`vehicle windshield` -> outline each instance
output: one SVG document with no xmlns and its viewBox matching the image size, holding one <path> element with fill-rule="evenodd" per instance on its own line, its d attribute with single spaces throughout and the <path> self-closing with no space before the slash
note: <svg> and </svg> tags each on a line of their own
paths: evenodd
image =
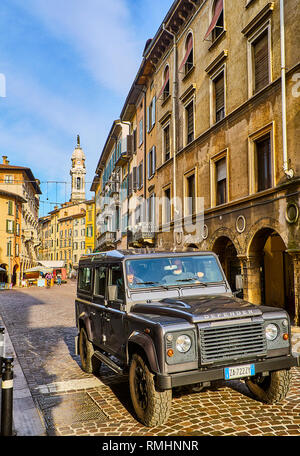
<svg viewBox="0 0 300 456">
<path fill-rule="evenodd" d="M 201 255 L 197 256 L 185 256 L 149 258 L 126 260 L 126 267 L 127 283 L 130 289 L 155 287 L 181 286 L 195 284 L 201 286 L 207 286 L 208 283 L 215 282 L 220 282 L 224 281 L 223 275 L 217 262 L 214 256 L 210 255 Z"/>
</svg>

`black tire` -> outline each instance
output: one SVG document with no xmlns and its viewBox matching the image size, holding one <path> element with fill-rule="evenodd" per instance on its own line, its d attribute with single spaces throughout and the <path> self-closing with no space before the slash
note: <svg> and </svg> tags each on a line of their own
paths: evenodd
<svg viewBox="0 0 300 456">
<path fill-rule="evenodd" d="M 139 354 L 134 354 L 131 361 L 129 372 L 129 382 L 131 398 L 138 419 L 143 425 L 151 427 L 160 425 L 167 421 L 171 410 L 172 390 L 159 391 L 155 388 L 154 377 L 143 358 Z"/>
<path fill-rule="evenodd" d="M 85 328 L 82 327 L 80 331 L 79 338 L 79 351 L 81 362 L 82 369 L 87 373 L 97 374 L 101 366 L 101 361 L 97 359 L 93 356 L 94 354 L 94 349 L 93 344 L 89 340 Z"/>
<path fill-rule="evenodd" d="M 291 381 L 292 375 L 290 370 L 280 370 L 278 371 L 271 372 L 271 374 L 263 379 L 260 383 L 256 383 L 250 380 L 246 381 L 247 386 L 257 399 L 265 403 L 270 404 L 274 404 L 280 402 L 284 400 L 288 393 Z"/>
</svg>

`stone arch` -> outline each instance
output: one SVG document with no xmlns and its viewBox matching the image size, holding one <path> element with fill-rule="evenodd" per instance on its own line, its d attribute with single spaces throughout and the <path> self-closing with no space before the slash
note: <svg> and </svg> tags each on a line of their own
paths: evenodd
<svg viewBox="0 0 300 456">
<path fill-rule="evenodd" d="M 286 246 L 288 245 L 287 235 L 282 228 L 282 227 L 278 221 L 270 217 L 266 217 L 259 220 L 252 225 L 251 226 L 245 238 L 245 245 L 246 255 L 249 256 L 253 250 L 253 245 L 252 245 L 254 238 L 257 234 L 264 229 L 266 234 L 268 230 L 270 232 L 277 232 L 281 237 Z"/>
<path fill-rule="evenodd" d="M 243 253 L 242 248 L 239 241 L 236 236 L 233 235 L 233 231 L 225 227 L 221 227 L 215 231 L 209 239 L 209 249 L 212 250 L 216 242 L 222 237 L 227 238 L 231 241 L 235 248 L 237 252 L 237 255 L 241 255 Z"/>
<path fill-rule="evenodd" d="M 231 232 L 229 235 L 228 230 L 223 229 L 218 231 L 219 236 L 214 236 L 213 241 L 211 248 L 212 251 L 217 254 L 227 279 L 230 286 L 233 291 L 241 290 L 242 286 L 237 286 L 237 276 L 241 276 L 241 262 L 238 256 L 238 251 L 235 244 L 232 239 Z"/>
<path fill-rule="evenodd" d="M 274 307 L 285 308 L 293 319 L 295 316 L 295 295 L 294 270 L 293 259 L 287 252 L 288 241 L 287 236 L 282 227 L 277 221 L 271 218 L 265 218 L 252 225 L 246 238 L 247 245 L 246 254 L 246 295 L 248 300 L 256 304 L 262 304 Z"/>
</svg>

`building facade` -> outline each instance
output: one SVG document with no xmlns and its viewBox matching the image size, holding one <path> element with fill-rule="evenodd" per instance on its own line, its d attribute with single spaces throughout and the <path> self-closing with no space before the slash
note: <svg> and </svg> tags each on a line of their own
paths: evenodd
<svg viewBox="0 0 300 456">
<path fill-rule="evenodd" d="M 3 246 L 2 252 L 3 258 L 0 259 L 3 268 L 6 268 L 7 272 L 6 276 L 8 283 L 19 284 L 26 269 L 33 267 L 37 265 L 38 251 L 39 246 L 38 229 L 39 196 L 41 192 L 39 185 L 39 181 L 35 178 L 30 168 L 19 166 L 11 165 L 6 156 L 3 156 L 3 161 L 0 165 L 0 188 L 2 204 L 4 218 L 1 222 L 6 224 L 1 232 L 1 242 Z"/>
<path fill-rule="evenodd" d="M 133 192 L 128 178 L 128 207 L 133 194 L 143 196 L 143 212 L 138 207 L 138 201 L 128 212 L 126 233 L 127 245 L 140 246 L 152 245 L 158 249 L 184 250 L 188 249 L 211 250 L 218 254 L 233 290 L 242 289 L 244 298 L 254 303 L 286 308 L 294 322 L 299 325 L 300 297 L 300 238 L 299 221 L 300 191 L 300 158 L 297 152 L 300 136 L 299 114 L 300 100 L 299 80 L 300 76 L 299 34 L 297 26 L 300 13 L 297 0 L 282 1 L 248 0 L 233 2 L 227 0 L 179 0 L 174 2 L 152 40 L 147 41 L 140 67 L 125 102 L 119 119 L 130 124 L 129 134 L 137 137 L 136 151 L 129 159 L 127 166 L 129 175 L 143 163 L 142 180 Z M 104 169 L 107 159 L 102 155 L 100 160 Z M 102 178 L 102 171 L 98 168 L 98 178 Z"/>
</svg>

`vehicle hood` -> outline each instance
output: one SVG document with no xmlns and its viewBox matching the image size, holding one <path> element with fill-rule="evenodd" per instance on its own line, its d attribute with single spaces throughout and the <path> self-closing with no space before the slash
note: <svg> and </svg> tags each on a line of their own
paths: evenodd
<svg viewBox="0 0 300 456">
<path fill-rule="evenodd" d="M 151 315 L 157 315 L 182 318 L 191 323 L 195 323 L 213 320 L 221 320 L 231 318 L 249 317 L 262 315 L 263 311 L 275 311 L 274 307 L 257 306 L 246 301 L 232 296 L 218 295 L 202 295 L 200 296 L 186 297 L 179 299 L 171 299 L 167 298 L 159 301 L 142 304 L 136 304 L 131 308 L 131 312 L 135 313 Z"/>
</svg>

